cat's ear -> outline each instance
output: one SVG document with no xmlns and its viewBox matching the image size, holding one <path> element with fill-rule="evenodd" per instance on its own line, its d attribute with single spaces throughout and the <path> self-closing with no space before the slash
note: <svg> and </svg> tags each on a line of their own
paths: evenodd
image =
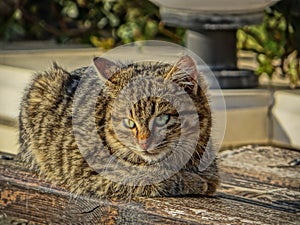
<svg viewBox="0 0 300 225">
<path fill-rule="evenodd" d="M 188 93 L 192 93 L 196 95 L 198 86 L 197 81 L 197 76 L 198 74 L 196 65 L 194 61 L 190 56 L 186 55 L 179 59 L 168 73 L 165 78 L 171 80 L 179 85 L 184 87 L 184 88 Z"/>
<path fill-rule="evenodd" d="M 101 78 L 105 80 L 107 80 L 118 70 L 118 66 L 113 62 L 107 59 L 100 57 L 95 57 L 93 60 L 93 64 L 96 70 L 96 71 L 100 77 Z"/>
</svg>

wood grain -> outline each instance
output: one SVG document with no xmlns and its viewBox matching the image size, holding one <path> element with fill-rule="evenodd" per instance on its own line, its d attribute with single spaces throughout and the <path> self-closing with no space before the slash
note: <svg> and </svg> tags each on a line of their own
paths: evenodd
<svg viewBox="0 0 300 225">
<path fill-rule="evenodd" d="M 19 163 L 6 157 L 0 160 L 0 224 L 299 224 L 300 208 L 300 202 L 299 179 L 294 180 L 289 176 L 299 175 L 299 167 L 288 167 L 289 180 L 283 177 L 284 172 L 276 173 L 261 168 L 258 163 L 262 156 L 264 160 L 266 151 L 258 150 L 253 147 L 246 150 L 239 149 L 228 153 L 222 153 L 220 157 L 222 184 L 217 196 L 212 198 L 200 196 L 190 196 L 179 198 L 137 198 L 127 202 L 115 199 L 109 200 L 98 199 L 72 195 L 62 187 L 54 186 L 40 179 L 34 174 L 24 169 Z M 284 149 L 277 150 L 276 158 L 271 158 L 263 165 L 271 163 L 284 164 L 282 157 L 287 161 L 295 157 L 300 157 L 300 153 Z M 257 159 L 253 162 L 256 166 L 247 169 L 247 162 L 244 166 L 242 171 L 237 164 L 241 164 L 242 159 L 248 162 Z M 266 179 L 262 174 L 269 174 L 270 179 Z M 238 154 L 241 159 L 236 164 Z M 247 153 L 252 150 L 252 157 Z M 277 179 L 276 183 L 273 179 Z"/>
</svg>

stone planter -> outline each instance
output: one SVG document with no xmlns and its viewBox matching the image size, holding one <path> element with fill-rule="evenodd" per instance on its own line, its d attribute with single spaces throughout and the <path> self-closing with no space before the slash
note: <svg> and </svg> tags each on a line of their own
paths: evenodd
<svg viewBox="0 0 300 225">
<path fill-rule="evenodd" d="M 222 88 L 250 88 L 258 86 L 258 79 L 251 70 L 241 69 L 237 68 L 236 43 L 236 30 L 241 27 L 247 25 L 258 24 L 262 21 L 264 14 L 264 9 L 278 1 L 274 0 L 253 0 L 249 1 L 233 0 L 215 0 L 211 1 L 201 0 L 190 0 L 186 1 L 172 0 L 153 0 L 153 2 L 160 6 L 160 11 L 162 19 L 168 25 L 173 26 L 184 27 L 188 29 L 186 36 L 186 43 L 187 47 L 197 54 L 210 66 L 218 80 Z"/>
</svg>

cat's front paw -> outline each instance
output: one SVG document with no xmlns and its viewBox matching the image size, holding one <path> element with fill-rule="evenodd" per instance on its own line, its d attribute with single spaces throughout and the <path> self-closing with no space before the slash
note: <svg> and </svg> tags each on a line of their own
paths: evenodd
<svg viewBox="0 0 300 225">
<path fill-rule="evenodd" d="M 219 187 L 219 182 L 208 182 L 207 185 L 208 183 L 208 187 L 206 192 L 205 195 L 210 196 L 214 196 L 218 187 Z"/>
<path fill-rule="evenodd" d="M 188 172 L 184 172 L 182 181 L 181 182 L 181 194 L 186 195 L 204 195 L 208 193 L 209 187 L 207 181 L 199 176 L 198 174 Z"/>
</svg>

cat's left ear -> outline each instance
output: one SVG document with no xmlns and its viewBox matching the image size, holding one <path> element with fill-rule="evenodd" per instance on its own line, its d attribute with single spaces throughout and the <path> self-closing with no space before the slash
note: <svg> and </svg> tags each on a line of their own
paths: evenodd
<svg viewBox="0 0 300 225">
<path fill-rule="evenodd" d="M 93 60 L 93 64 L 98 74 L 102 79 L 107 80 L 118 70 L 118 66 L 113 62 L 107 59 L 100 57 L 95 57 Z"/>
<path fill-rule="evenodd" d="M 197 76 L 198 74 L 196 65 L 194 61 L 190 56 L 186 55 L 182 57 L 181 57 L 177 63 L 175 63 L 173 67 L 166 76 L 165 79 L 169 79 L 183 87 L 188 93 L 192 93 L 196 95 L 198 86 L 197 81 Z"/>
</svg>

